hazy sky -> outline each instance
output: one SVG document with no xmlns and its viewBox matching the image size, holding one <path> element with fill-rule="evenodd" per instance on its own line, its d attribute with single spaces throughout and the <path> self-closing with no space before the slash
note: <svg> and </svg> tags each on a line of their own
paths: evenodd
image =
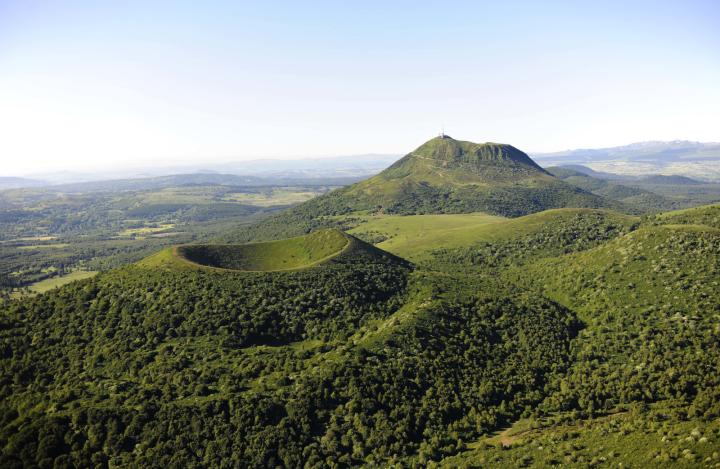
<svg viewBox="0 0 720 469">
<path fill-rule="evenodd" d="M 0 176 L 48 170 L 151 164 L 368 153 L 405 153 L 438 133 L 443 122 L 447 133 L 463 140 L 508 142 L 528 152 L 618 145 L 646 139 L 720 141 L 720 1 L 494 1 L 490 2 L 352 1 L 315 2 L 107 1 L 0 1 Z"/>
</svg>

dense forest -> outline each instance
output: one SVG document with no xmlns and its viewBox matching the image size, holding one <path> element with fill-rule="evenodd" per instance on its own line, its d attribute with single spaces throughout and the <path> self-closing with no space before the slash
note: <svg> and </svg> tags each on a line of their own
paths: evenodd
<svg viewBox="0 0 720 469">
<path fill-rule="evenodd" d="M 527 298 L 467 296 L 448 283 L 455 299 L 444 301 L 430 300 L 441 281 L 424 276 L 410 278 L 406 264 L 350 261 L 287 274 L 176 272 L 164 270 L 138 273 L 139 267 L 128 268 L 65 287 L 56 293 L 11 305 L 4 324 L 3 440 L 5 465 L 99 464 L 109 463 L 202 465 L 236 460 L 252 465 L 296 467 L 303 460 L 321 467 L 334 461 L 356 464 L 421 453 L 421 461 L 461 450 L 463 441 L 530 410 L 551 375 L 566 367 L 569 342 L 579 327 L 573 314 L 551 302 L 529 302 Z M 40 395 L 49 396 L 41 407 L 29 406 Z M 178 453 L 177 438 L 183 438 L 188 446 Z M 417 316 L 393 324 L 402 313 Z"/>
<path fill-rule="evenodd" d="M 713 197 L 706 185 L 662 178 L 619 184 L 556 168 L 557 178 L 512 146 L 455 141 L 443 135 L 426 143 L 377 176 L 327 193 L 328 187 L 191 186 L 64 194 L 27 191 L 0 193 L 2 237 L 0 320 L 0 467 L 519 467 L 718 466 L 720 453 L 720 206 L 710 205 L 659 212 Z M 33 280 L 91 269 L 100 273 L 44 292 L 22 290 Z"/>
<path fill-rule="evenodd" d="M 115 270 L 34 298 L 5 304 L 2 322 L 2 464 L 6 467 L 78 467 L 94 465 L 188 466 L 339 467 L 374 464 L 423 467 L 429 464 L 468 465 L 492 462 L 502 465 L 601 463 L 599 452 L 574 425 L 640 437 L 661 427 L 641 423 L 663 421 L 668 435 L 688 422 L 701 429 L 720 417 L 720 379 L 717 318 L 720 238 L 715 228 L 697 222 L 714 222 L 716 206 L 641 220 L 594 211 L 554 218 L 519 237 L 434 253 L 421 267 L 366 249 L 354 251 L 339 261 L 289 272 L 236 272 L 201 269 L 182 270 L 150 262 Z M 552 451 L 539 457 L 523 442 L 497 453 L 494 445 L 476 443 L 517 422 L 524 422 Z M 683 440 L 656 456 L 668 462 L 691 462 L 718 445 L 719 436 L 711 430 L 701 433 L 707 444 L 684 454 Z M 632 439 L 613 458 L 632 461 Z M 566 451 L 562 441 L 584 441 Z"/>
</svg>

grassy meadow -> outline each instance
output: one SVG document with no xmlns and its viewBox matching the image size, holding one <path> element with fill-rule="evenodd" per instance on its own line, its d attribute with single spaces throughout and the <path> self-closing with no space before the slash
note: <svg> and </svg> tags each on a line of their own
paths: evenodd
<svg viewBox="0 0 720 469">
<path fill-rule="evenodd" d="M 554 209 L 513 219 L 481 213 L 458 214 L 414 215 L 409 216 L 387 215 L 357 216 L 360 220 L 359 224 L 347 232 L 370 242 L 387 251 L 414 262 L 427 261 L 434 250 L 467 247 L 482 241 L 488 242 L 511 239 L 528 235 L 541 229 L 548 224 L 573 217 L 579 214 L 596 213 L 608 214 L 620 221 L 627 222 L 638 221 L 638 217 L 603 210 L 566 208 L 568 209 Z"/>
<path fill-rule="evenodd" d="M 62 286 L 77 280 L 81 280 L 94 277 L 99 272 L 95 271 L 87 271 L 78 270 L 59 276 L 48 278 L 34 283 L 27 286 L 28 291 L 32 294 L 41 294 Z M 22 296 L 22 293 L 18 292 L 14 292 L 11 296 L 18 298 Z"/>
</svg>

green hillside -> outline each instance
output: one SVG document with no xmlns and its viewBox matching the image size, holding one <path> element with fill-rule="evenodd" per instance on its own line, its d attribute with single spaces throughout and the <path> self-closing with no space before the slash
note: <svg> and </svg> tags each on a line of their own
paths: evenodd
<svg viewBox="0 0 720 469">
<path fill-rule="evenodd" d="M 716 421 L 666 419 L 667 410 L 678 412 L 681 408 L 670 408 L 652 405 L 648 411 L 641 411 L 639 406 L 592 419 L 550 419 L 545 422 L 524 420 L 493 435 L 469 444 L 467 450 L 441 461 L 439 467 L 447 468 L 468 467 L 495 467 L 506 468 L 529 467 L 563 467 L 576 468 L 599 467 L 631 467 L 684 468 L 711 467 L 719 461 L 717 436 L 720 431 L 720 424 Z"/>
<path fill-rule="evenodd" d="M 720 377 L 718 327 L 720 296 L 720 230 L 701 223 L 714 221 L 715 206 L 661 214 L 640 225 L 636 223 L 623 230 L 610 230 L 604 241 L 596 236 L 605 231 L 600 220 L 573 218 L 545 227 L 540 237 L 523 237 L 444 253 L 438 257 L 454 271 L 471 266 L 473 275 L 488 271 L 502 283 L 533 294 L 536 299 L 545 296 L 574 312 L 582 325 L 569 353 L 570 366 L 561 378 L 545 387 L 545 397 L 529 416 L 467 445 L 467 449 L 441 462 L 444 467 L 490 465 L 494 467 L 557 466 L 580 467 L 614 465 L 645 467 L 650 460 L 657 467 L 696 467 L 719 462 Z M 676 223 L 658 226 L 658 219 Z M 520 252 L 534 250 L 526 256 Z"/>
<path fill-rule="evenodd" d="M 159 252 L 136 264 L 106 272 L 33 297 L 4 303 L 0 320 L 0 466 L 5 467 L 433 467 L 620 467 L 691 467 L 720 463 L 720 380 L 719 349 L 720 231 L 716 205 L 640 218 L 605 209 L 558 208 L 509 219 L 483 213 L 406 215 L 364 212 L 336 213 L 322 220 L 340 226 L 352 226 L 351 235 L 335 229 L 318 230 L 303 236 L 261 243 L 183 245 Z"/>
<path fill-rule="evenodd" d="M 542 169 L 524 153 L 510 145 L 490 143 L 482 144 L 456 140 L 445 135 L 430 140 L 402 158 L 378 175 L 303 203 L 236 235 L 235 241 L 276 239 L 306 233 L 322 227 L 348 228 L 352 226 L 337 219 L 338 215 L 392 214 L 396 215 L 447 214 L 481 212 L 498 216 L 515 217 L 553 208 L 572 207 L 612 207 L 621 208 L 619 204 L 566 183 Z"/>
<path fill-rule="evenodd" d="M 1 362 L 4 376 L 12 377 L 0 390 L 2 465 L 143 466 L 218 466 L 229 460 L 240 466 L 324 467 L 338 461 L 347 466 L 387 464 L 392 461 L 428 461 L 457 451 L 462 445 L 459 438 L 474 439 L 537 404 L 542 388 L 567 366 L 567 349 L 577 330 L 573 313 L 552 303 L 509 294 L 498 296 L 473 291 L 467 280 L 426 272 L 411 273 L 407 264 L 399 262 L 370 262 L 362 249 L 338 263 L 323 263 L 315 268 L 277 272 L 243 272 L 215 269 L 172 269 L 142 265 L 116 270 L 10 306 L 3 314 L 2 342 L 8 349 Z"/>
<path fill-rule="evenodd" d="M 720 204 L 710 205 L 663 213 L 651 218 L 652 221 L 662 224 L 703 225 L 720 229 Z"/>
<path fill-rule="evenodd" d="M 677 175 L 653 175 L 641 179 L 642 182 L 648 184 L 658 184 L 681 185 L 697 185 L 702 184 L 702 182 L 685 176 Z"/>
<path fill-rule="evenodd" d="M 489 143 L 481 144 L 456 140 L 446 136 L 430 140 L 376 176 L 353 186 L 349 193 L 357 196 L 379 194 L 393 199 L 382 205 L 386 211 L 397 213 L 460 213 L 472 210 L 508 216 L 516 216 L 546 209 L 567 206 L 605 206 L 606 202 L 585 192 L 564 184 L 541 168 L 524 153 L 509 145 Z"/>
<path fill-rule="evenodd" d="M 583 251 L 599 245 L 630 232 L 636 228 L 639 222 L 639 218 L 608 211 L 584 209 L 558 209 L 539 213 L 507 221 L 490 229 L 482 230 L 474 242 L 458 247 L 441 247 L 430 252 L 426 263 L 434 269 L 454 271 L 465 269 L 473 275 L 496 276 L 505 269 L 516 266 L 523 265 L 538 259 L 561 256 L 569 253 Z"/>
<path fill-rule="evenodd" d="M 565 182 L 597 195 L 617 202 L 628 210 L 636 213 L 657 212 L 663 210 L 671 210 L 682 207 L 682 201 L 672 199 L 646 189 L 634 186 L 630 183 L 624 184 L 592 176 L 586 173 L 567 167 L 550 167 L 548 171 Z"/>
<path fill-rule="evenodd" d="M 519 258 L 528 250 L 517 242 L 529 244 L 529 248 L 536 251 L 539 246 L 546 243 L 542 238 L 546 235 L 549 239 L 567 231 L 567 237 L 577 241 L 580 232 L 586 229 L 597 231 L 594 235 L 586 234 L 604 240 L 608 234 L 624 230 L 639 222 L 640 218 L 607 210 L 566 208 L 549 210 L 521 217 L 510 219 L 479 213 L 401 216 L 395 215 L 379 215 L 360 217 L 361 223 L 349 232 L 376 245 L 382 249 L 414 262 L 427 261 L 434 257 L 442 257 L 456 250 L 461 251 L 468 248 L 478 248 L 479 244 L 492 245 L 496 250 L 501 244 L 507 248 L 509 258 Z"/>
<path fill-rule="evenodd" d="M 562 254 L 572 244 L 595 241 L 600 242 L 629 229 L 640 222 L 641 218 L 601 209 L 578 209 L 569 208 L 549 210 L 512 219 L 482 214 L 451 214 L 406 216 L 390 215 L 379 215 L 358 217 L 363 221 L 349 232 L 369 242 L 373 242 L 382 249 L 414 262 L 426 262 L 436 267 L 434 259 L 440 261 L 447 257 L 459 258 L 488 246 L 494 251 L 504 250 L 506 259 L 520 259 L 530 253 L 536 257 L 544 246 L 548 246 L 555 255 Z"/>
<path fill-rule="evenodd" d="M 551 297 L 555 297 L 583 312 L 591 312 L 611 309 L 635 312 L 648 310 L 683 315 L 693 312 L 713 312 L 720 299 L 718 293 L 720 285 L 720 260 L 717 255 L 720 250 L 720 229 L 694 224 L 644 227 L 596 248 L 576 255 L 547 261 L 534 267 L 553 274 L 545 279 L 544 287 Z"/>
</svg>

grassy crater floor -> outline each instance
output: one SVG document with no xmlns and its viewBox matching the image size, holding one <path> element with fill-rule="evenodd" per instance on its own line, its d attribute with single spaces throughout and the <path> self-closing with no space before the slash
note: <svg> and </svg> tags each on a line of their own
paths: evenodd
<svg viewBox="0 0 720 469">
<path fill-rule="evenodd" d="M 351 244 L 351 238 L 338 230 L 331 229 L 320 231 L 304 236 L 269 242 L 245 244 L 215 244 L 183 245 L 166 249 L 142 261 L 139 265 L 147 267 L 167 267 L 188 269 L 197 268 L 208 268 L 247 271 L 276 271 L 301 269 L 328 261 L 345 251 Z"/>
</svg>

